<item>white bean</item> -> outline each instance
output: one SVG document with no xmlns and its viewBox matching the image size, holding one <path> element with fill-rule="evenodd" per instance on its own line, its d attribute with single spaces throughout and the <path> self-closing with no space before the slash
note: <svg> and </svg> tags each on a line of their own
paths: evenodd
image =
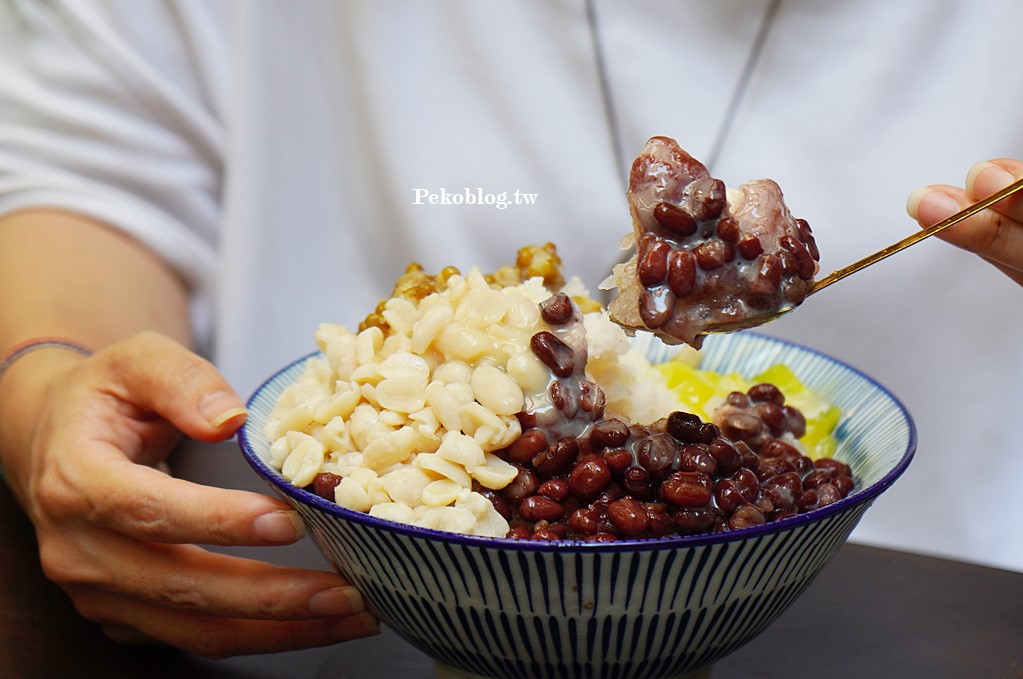
<svg viewBox="0 0 1023 679">
<path fill-rule="evenodd" d="M 411 350 L 418 354 L 424 353 L 434 341 L 442 329 L 451 322 L 453 315 L 451 306 L 446 303 L 434 305 L 427 310 L 413 328 L 411 336 Z"/>
<path fill-rule="evenodd" d="M 498 415 L 513 415 L 521 411 L 524 403 L 524 397 L 521 387 L 504 371 L 494 366 L 482 366 L 473 371 L 470 382 L 475 399 L 484 407 Z"/>
<path fill-rule="evenodd" d="M 464 468 L 469 468 L 484 464 L 485 459 L 484 452 L 473 438 L 456 431 L 448 431 L 442 438 L 440 445 L 436 452 L 439 456 Z"/>
<path fill-rule="evenodd" d="M 414 433 L 410 427 L 405 426 L 397 430 L 374 437 L 363 449 L 363 459 L 367 467 L 378 470 L 407 460 L 413 452 L 413 445 L 415 438 Z"/>
<path fill-rule="evenodd" d="M 294 447 L 284 462 L 281 470 L 284 478 L 299 487 L 305 487 L 311 483 L 317 474 L 321 471 L 324 459 L 325 451 L 321 443 L 309 435 L 298 446 Z"/>
</svg>

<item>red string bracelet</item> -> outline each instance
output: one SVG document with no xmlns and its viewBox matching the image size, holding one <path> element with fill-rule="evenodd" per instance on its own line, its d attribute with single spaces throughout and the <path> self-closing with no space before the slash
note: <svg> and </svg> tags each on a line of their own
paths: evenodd
<svg viewBox="0 0 1023 679">
<path fill-rule="evenodd" d="M 60 348 L 73 351 L 87 356 L 93 353 L 90 349 L 75 341 L 60 337 L 52 337 L 48 336 L 30 339 L 22 342 L 9 349 L 0 359 L 0 380 L 8 368 L 18 359 L 27 354 L 40 349 L 49 348 Z"/>
</svg>

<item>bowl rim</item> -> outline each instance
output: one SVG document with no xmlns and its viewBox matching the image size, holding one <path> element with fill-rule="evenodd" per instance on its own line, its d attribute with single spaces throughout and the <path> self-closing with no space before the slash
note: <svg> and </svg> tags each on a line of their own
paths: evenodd
<svg viewBox="0 0 1023 679">
<path fill-rule="evenodd" d="M 724 532 L 668 537 L 632 539 L 595 543 L 572 540 L 545 541 L 479 536 L 425 528 L 374 517 L 366 513 L 346 508 L 285 481 L 279 472 L 257 455 L 250 440 L 253 436 L 248 418 L 239 430 L 236 438 L 245 459 L 270 487 L 304 505 L 309 505 L 341 519 L 388 532 L 431 541 L 473 547 L 532 552 L 609 552 L 677 549 L 745 540 L 792 529 L 844 512 L 855 506 L 872 501 L 895 482 L 905 471 L 915 455 L 917 444 L 916 426 L 905 405 L 882 384 L 862 371 L 826 353 L 796 342 L 746 330 L 743 335 L 754 337 L 761 341 L 787 346 L 809 353 L 849 371 L 873 386 L 889 398 L 906 423 L 908 430 L 906 448 L 898 462 L 883 476 L 873 484 L 829 505 L 809 512 L 751 527 Z M 323 354 L 315 350 L 289 363 L 275 372 L 258 386 L 245 403 L 249 410 L 263 392 L 283 374 L 299 365 Z"/>
</svg>

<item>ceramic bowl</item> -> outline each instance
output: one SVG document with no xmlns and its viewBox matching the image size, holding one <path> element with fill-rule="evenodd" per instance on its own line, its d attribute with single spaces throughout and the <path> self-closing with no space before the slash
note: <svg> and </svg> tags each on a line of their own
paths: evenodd
<svg viewBox="0 0 1023 679">
<path fill-rule="evenodd" d="M 299 376 L 309 356 L 288 366 L 266 381 L 249 400 L 249 419 L 238 437 L 246 459 L 268 484 L 302 515 L 313 539 L 335 568 L 357 586 L 384 623 L 437 662 L 441 671 L 457 677 L 651 679 L 684 676 L 707 667 L 763 630 L 798 597 L 839 549 L 873 501 L 899 477 L 909 464 L 916 446 L 915 428 L 905 408 L 876 381 L 835 359 L 794 344 L 750 333 L 708 337 L 704 347 L 702 367 L 752 376 L 777 363 L 786 363 L 807 385 L 842 409 L 836 457 L 851 465 L 858 487 L 843 500 L 808 513 L 756 527 L 719 534 L 595 544 L 565 542 L 555 543 L 466 536 L 393 523 L 348 510 L 288 483 L 269 464 L 269 443 L 262 431 L 279 393 Z M 674 351 L 647 337 L 636 340 L 653 362 L 666 360 Z"/>
</svg>

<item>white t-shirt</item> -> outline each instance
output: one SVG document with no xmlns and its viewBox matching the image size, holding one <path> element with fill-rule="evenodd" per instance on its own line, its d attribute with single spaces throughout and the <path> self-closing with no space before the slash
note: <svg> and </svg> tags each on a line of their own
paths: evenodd
<svg viewBox="0 0 1023 679">
<path fill-rule="evenodd" d="M 617 257 L 615 242 L 631 227 L 623 190 L 626 169 L 649 135 L 671 135 L 731 186 L 759 176 L 777 179 L 792 210 L 813 226 L 827 273 L 917 229 L 904 212 L 905 197 L 919 184 L 960 183 L 972 162 L 999 156 L 1023 157 L 1023 92 L 1015 65 L 1023 5 L 1016 0 L 880 0 L 530 1 L 182 2 L 78 0 L 46 3 L 0 2 L 0 213 L 37 204 L 64 207 L 99 217 L 148 244 L 176 267 L 195 290 L 196 333 L 243 397 L 281 365 L 313 349 L 312 333 L 321 320 L 356 325 L 412 260 L 435 272 L 447 264 L 494 269 L 525 244 L 555 241 L 568 271 L 595 287 Z M 765 331 L 827 352 L 873 375 L 905 402 L 919 426 L 920 449 L 910 471 L 869 510 L 853 539 L 1023 570 L 1023 452 L 1015 419 L 1023 406 L 1023 291 L 980 259 L 934 240 L 826 290 Z M 481 195 L 483 205 L 430 204 L 428 194 Z M 511 199 L 505 209 L 484 202 Z M 238 458 L 238 475 L 252 475 Z"/>
</svg>

